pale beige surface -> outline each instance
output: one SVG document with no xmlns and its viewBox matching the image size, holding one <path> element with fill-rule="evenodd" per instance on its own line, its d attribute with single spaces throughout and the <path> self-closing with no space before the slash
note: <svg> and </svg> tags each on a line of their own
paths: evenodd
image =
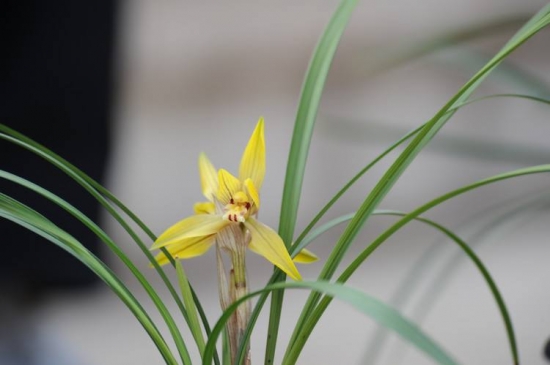
<svg viewBox="0 0 550 365">
<path fill-rule="evenodd" d="M 201 199 L 196 161 L 199 152 L 204 150 L 216 165 L 236 172 L 242 149 L 259 115 L 266 117 L 267 160 L 268 170 L 263 189 L 262 221 L 276 227 L 286 160 L 301 81 L 316 41 L 335 7 L 335 2 L 310 1 L 258 3 L 239 1 L 232 3 L 136 1 L 126 3 L 122 40 L 124 57 L 120 67 L 122 86 L 116 129 L 117 143 L 111 168 L 110 188 L 157 232 L 191 212 L 193 202 Z M 363 129 L 372 122 L 407 131 L 432 115 L 467 79 L 471 72 L 454 68 L 441 58 L 417 61 L 392 73 L 368 77 L 367 68 L 381 53 L 381 44 L 400 45 L 499 16 L 535 12 L 544 1 L 426 1 L 416 2 L 361 2 L 338 52 L 321 107 L 318 127 L 312 144 L 298 226 L 303 227 L 342 184 L 398 136 L 387 137 L 377 128 Z M 548 211 L 544 209 L 537 218 L 501 230 L 478 251 L 496 278 L 509 305 L 518 334 L 524 364 L 544 364 L 539 351 L 550 334 L 550 293 L 545 286 L 549 278 Z M 44 311 L 44 325 L 91 365 L 161 364 L 161 359 L 141 328 L 119 301 L 105 289 L 83 297 L 54 297 Z M 464 364 L 510 364 L 503 326 L 486 286 L 471 264 L 464 260 L 422 326 Z M 422 153 L 383 203 L 382 208 L 408 210 L 451 189 L 487 176 L 525 166 L 526 162 L 455 157 L 433 150 Z M 548 110 L 529 102 L 505 100 L 472 107 L 457 115 L 442 132 L 443 137 L 466 137 L 476 135 L 476 140 L 516 144 L 548 151 Z M 304 351 L 300 364 L 359 364 L 375 327 L 372 321 L 338 303 L 329 310 Z M 425 227 L 412 226 L 392 238 L 351 281 L 352 285 L 386 301 L 412 264 L 438 236 Z M 547 175 L 504 184 L 467 195 L 433 211 L 429 216 L 455 225 L 497 201 L 547 186 Z M 214 253 L 186 262 L 186 267 L 213 322 L 219 313 L 216 296 Z M 519 52 L 514 61 L 548 78 L 548 31 Z M 329 216 L 352 212 L 383 170 L 381 166 L 348 194 Z M 288 295 L 280 345 L 286 344 L 303 293 Z M 271 269 L 261 258 L 250 255 L 252 287 L 259 287 L 267 278 Z M 368 224 L 352 252 L 367 244 L 391 220 L 378 217 Z M 146 262 L 118 227 L 108 220 L 109 231 L 130 253 L 146 271 Z M 253 342 L 253 363 L 262 363 L 266 320 L 262 319 Z M 485 93 L 523 91 L 501 82 L 493 82 L 481 89 Z M 403 364 L 431 364 L 419 351 L 406 351 Z M 319 241 L 314 250 L 325 258 L 337 232 Z M 396 364 L 397 350 L 385 351 L 379 364 Z M 495 37 L 479 44 L 494 51 L 506 38 Z M 321 264 L 302 269 L 306 278 L 314 278 Z M 353 129 L 338 126 L 344 120 L 354 120 Z M 417 301 L 430 281 L 425 281 L 416 297 Z M 442 261 L 434 264 L 433 270 L 441 269 Z"/>
</svg>

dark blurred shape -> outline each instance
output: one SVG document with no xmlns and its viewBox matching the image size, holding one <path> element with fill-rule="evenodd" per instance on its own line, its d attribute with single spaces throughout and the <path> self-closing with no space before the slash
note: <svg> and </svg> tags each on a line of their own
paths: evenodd
<svg viewBox="0 0 550 365">
<path fill-rule="evenodd" d="M 116 1 L 30 1 L 3 1 L 0 6 L 0 43 L 4 49 L 0 62 L 0 122 L 32 138 L 63 157 L 99 181 L 103 178 L 109 150 L 109 124 L 113 94 L 113 56 L 115 33 Z M 82 363 L 64 359 L 64 350 L 45 352 L 55 346 L 43 345 L 50 335 L 42 334 L 31 317 L 43 294 L 53 289 L 85 288 L 98 281 L 94 274 L 68 254 L 49 242 L 7 220 L 0 219 L 0 237 L 2 246 L 0 256 L 0 363 L 7 365 L 32 365 Z M 4 140 L 0 140 L 0 168 L 25 178 L 61 196 L 94 221 L 98 221 L 99 205 L 87 192 L 55 167 L 31 153 Z M 95 236 L 69 214 L 38 195 L 1 179 L 0 191 L 21 201 L 43 214 L 74 236 L 94 253 L 98 254 L 99 244 Z"/>
<path fill-rule="evenodd" d="M 114 33 L 116 6 L 115 1 L 84 2 L 67 0 L 51 1 L 7 1 L 0 4 L 0 38 L 4 51 L 0 61 L 0 122 L 34 139 L 68 160 L 96 179 L 102 180 L 108 155 L 109 135 L 109 120 L 111 116 Z M 0 269 L 0 283 L 17 283 L 18 291 L 36 293 L 52 288 L 63 288 L 87 285 L 96 281 L 95 276 L 86 268 L 63 251 L 32 233 L 5 220 L 0 220 L 2 251 Z M 97 222 L 99 208 L 95 201 L 79 186 L 57 169 L 33 154 L 5 141 L 0 141 L 0 168 L 28 179 L 63 197 Z M 98 241 L 85 227 L 56 206 L 30 192 L 5 181 L 0 181 L 0 191 L 16 198 L 45 215 L 77 238 L 93 251 L 98 252 Z"/>
<path fill-rule="evenodd" d="M 547 342 L 545 347 L 544 348 L 544 355 L 547 360 L 550 361 L 550 338 Z"/>
</svg>

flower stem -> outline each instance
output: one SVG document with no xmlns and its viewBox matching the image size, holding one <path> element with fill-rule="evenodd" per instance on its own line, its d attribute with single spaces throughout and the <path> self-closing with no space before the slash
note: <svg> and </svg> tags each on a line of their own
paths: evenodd
<svg viewBox="0 0 550 365">
<path fill-rule="evenodd" d="M 232 266 L 231 275 L 231 289 L 230 287 L 232 301 L 238 300 L 248 294 L 245 255 L 245 245 L 238 245 L 238 249 L 231 253 Z M 234 352 L 232 352 L 231 356 L 233 364 L 235 364 L 238 348 L 244 336 L 244 332 L 248 324 L 251 310 L 249 301 L 241 304 L 234 313 L 235 332 L 230 335 L 230 342 L 234 341 Z M 247 344 L 247 355 L 244 362 L 244 365 L 250 365 L 251 361 L 250 356 L 250 350 Z"/>
<path fill-rule="evenodd" d="M 235 225 L 229 227 L 218 234 L 217 245 L 216 244 L 217 251 L 218 273 L 220 304 L 224 311 L 233 303 L 248 294 L 246 266 L 246 249 L 250 239 L 240 226 Z M 251 310 L 249 302 L 245 302 L 234 311 L 226 325 L 229 349 L 224 349 L 224 352 L 229 351 L 232 365 L 236 365 L 237 356 L 239 347 L 244 337 L 244 333 L 247 327 L 250 317 Z M 231 267 L 228 278 L 221 252 L 223 250 L 229 254 L 231 261 Z M 237 365 L 251 365 L 249 344 L 246 350 L 247 355 L 243 363 Z"/>
</svg>

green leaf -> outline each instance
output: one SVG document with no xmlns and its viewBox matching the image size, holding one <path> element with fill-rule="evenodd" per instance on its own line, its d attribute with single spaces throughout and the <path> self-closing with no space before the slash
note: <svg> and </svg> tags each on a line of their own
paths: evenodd
<svg viewBox="0 0 550 365">
<path fill-rule="evenodd" d="M 229 339 L 227 331 L 227 328 L 224 328 L 222 336 L 222 349 L 223 347 L 222 354 L 222 364 L 225 365 L 231 365 L 231 361 L 230 346 Z"/>
<path fill-rule="evenodd" d="M 519 357 L 515 334 L 510 315 L 503 298 L 496 284 L 488 270 L 476 254 L 470 248 L 466 243 L 450 230 L 432 221 L 421 217 L 416 217 L 421 221 L 439 230 L 460 246 L 460 247 L 472 261 L 480 272 L 490 289 L 504 323 L 511 353 L 513 363 L 517 365 L 519 362 Z M 400 216 L 405 216 L 407 215 L 400 212 L 392 212 L 388 214 Z"/>
<path fill-rule="evenodd" d="M 308 152 L 315 122 L 326 79 L 338 44 L 345 28 L 357 3 L 357 0 L 343 0 L 334 14 L 324 31 L 313 55 L 305 77 L 297 112 L 287 165 L 280 216 L 279 233 L 288 249 L 291 244 L 293 238 Z M 265 363 L 273 364 L 283 299 L 283 290 L 273 293 L 272 298 L 265 357 Z M 239 353 L 239 364 L 244 360 L 244 350 Z M 285 277 L 281 275 L 280 280 Z"/>
<path fill-rule="evenodd" d="M 341 37 L 354 9 L 357 4 L 356 0 L 344 0 L 340 4 L 326 28 L 318 44 L 310 62 L 305 78 L 298 107 L 287 165 L 279 225 L 279 233 L 288 247 L 292 241 L 296 221 L 307 157 L 322 94 L 327 76 L 335 53 Z"/>
<path fill-rule="evenodd" d="M 79 184 L 106 209 L 109 214 L 119 223 L 136 243 L 142 252 L 153 266 L 167 288 L 187 323 L 189 324 L 188 317 L 183 304 L 174 287 L 166 275 L 164 271 L 158 264 L 151 253 L 137 234 L 128 223 L 117 211 L 113 206 L 113 204 L 124 212 L 135 223 L 154 241 L 156 237 L 148 227 L 128 208 L 122 203 L 110 192 L 89 176 L 66 160 L 40 144 L 8 127 L 0 123 L 0 138 L 17 145 L 37 155 L 58 168 Z M 207 335 L 210 333 L 210 327 L 202 306 L 199 300 L 192 289 L 193 296 Z M 161 249 L 171 262 L 174 267 L 174 261 L 170 254 L 165 249 Z M 219 365 L 219 358 L 217 353 L 215 357 L 215 365 Z"/>
<path fill-rule="evenodd" d="M 121 260 L 143 287 L 157 308 L 171 332 L 183 362 L 190 361 L 189 354 L 186 345 L 176 324 L 170 313 L 161 299 L 142 273 L 127 256 L 104 231 L 79 210 L 61 198 L 45 189 L 27 180 L 10 173 L 0 170 L 0 178 L 13 182 L 34 192 L 44 197 L 60 207 L 77 219 L 83 224 L 104 243 L 108 246 L 111 251 Z"/>
<path fill-rule="evenodd" d="M 331 207 L 365 174 L 375 165 L 381 160 L 401 145 L 410 138 L 419 132 L 424 126 L 424 124 L 409 132 L 402 137 L 385 150 L 361 170 L 340 189 L 327 203 L 301 233 L 294 243 L 291 252 L 294 256 L 298 253 L 300 249 L 306 247 L 310 240 L 314 239 L 318 235 L 331 227 L 323 226 L 313 230 L 315 226 Z M 268 293 L 264 293 L 260 297 L 253 310 L 251 316 L 251 320 L 243 336 L 245 340 L 242 345 L 250 339 L 251 333 L 261 310 L 267 298 Z M 454 107 L 453 111 L 475 102 L 482 101 L 490 96 L 470 100 Z M 546 103 L 547 99 L 542 99 L 525 95 L 517 95 L 517 97 L 529 99 Z M 276 272 L 271 278 L 267 284 L 275 283 L 280 277 Z M 239 353 L 243 354 L 244 348 L 241 346 Z M 332 221 L 326 224 L 340 224 Z M 499 97 L 499 95 L 492 95 L 489 97 Z M 343 216 L 342 220 L 347 220 Z"/>
<path fill-rule="evenodd" d="M 188 280 L 183 267 L 180 261 L 176 259 L 176 270 L 179 284 L 182 295 L 183 301 L 189 317 L 189 326 L 192 334 L 198 346 L 201 357 L 204 351 L 205 343 L 201 328 L 199 322 L 197 311 L 194 300 Z"/>
<path fill-rule="evenodd" d="M 442 133 L 425 148 L 438 154 L 446 154 L 454 157 L 459 156 L 491 161 L 513 163 L 521 166 L 547 163 L 550 149 L 529 144 L 522 144 L 510 142 L 494 141 L 465 136 L 458 136 Z M 324 135 L 332 139 L 337 139 L 348 144 L 379 145 L 385 145 L 406 133 L 409 130 L 396 126 L 391 120 L 367 120 L 346 118 L 332 116 L 321 119 L 325 122 L 319 125 Z M 547 105 L 550 105 L 550 100 L 530 95 L 518 94 L 494 94 L 468 100 L 452 109 L 459 108 L 490 99 L 523 99 Z M 504 102 L 494 104 L 496 108 L 500 107 Z"/>
<path fill-rule="evenodd" d="M 389 304 L 398 310 L 404 310 L 413 294 L 419 294 L 419 284 L 425 284 L 427 280 L 427 272 L 434 262 L 438 262 L 439 270 L 434 274 L 429 276 L 433 278 L 427 289 L 428 294 L 421 295 L 421 300 L 414 304 L 414 308 L 410 310 L 410 318 L 420 325 L 429 312 L 444 287 L 451 277 L 453 277 L 464 258 L 463 251 L 456 252 L 441 265 L 442 254 L 448 246 L 443 245 L 438 238 L 434 243 L 425 249 L 423 254 L 407 272 L 389 300 Z M 504 202 L 500 202 L 470 216 L 468 220 L 458 225 L 453 231 L 458 232 L 466 231 L 460 235 L 467 238 L 471 249 L 487 242 L 487 236 L 496 236 L 497 232 L 503 234 L 502 229 L 509 226 L 504 224 L 520 215 L 523 221 L 529 222 L 540 215 L 540 210 L 549 208 L 548 192 L 541 194 L 528 193 L 520 197 L 515 197 Z M 365 349 L 361 363 L 376 364 L 390 333 L 386 329 L 378 327 Z M 388 363 L 399 363 L 398 357 L 404 354 L 393 347 L 390 351 L 392 357 Z M 516 229 L 522 226 L 522 222 L 516 222 Z M 496 211 L 502 211 L 500 214 L 494 215 Z"/>
<path fill-rule="evenodd" d="M 79 242 L 70 235 L 55 225 L 44 217 L 23 204 L 1 193 L 0 194 L 0 216 L 12 221 L 34 232 L 62 248 L 79 260 L 105 282 L 126 305 L 142 325 L 157 347 L 167 364 L 174 365 L 178 365 L 164 339 L 147 313 L 141 306 L 137 300 L 115 274 L 96 257 L 91 253 Z"/>
<path fill-rule="evenodd" d="M 477 188 L 500 181 L 526 175 L 550 172 L 550 165 L 541 165 L 517 170 L 497 175 L 460 188 L 443 195 L 423 205 L 406 215 L 376 238 L 367 248 L 360 253 L 338 278 L 337 281 L 345 283 L 363 262 L 382 244 L 394 233 L 412 220 L 434 207 L 457 196 Z M 300 331 L 299 338 L 308 337 L 311 332 L 323 313 L 331 302 L 331 298 L 325 297 L 319 303 L 311 313 Z M 292 353 L 292 358 L 296 358 L 301 350 L 293 347 L 288 353 Z M 296 343 L 297 346 L 303 346 L 303 343 Z M 517 358 L 517 350 L 513 357 Z"/>
<path fill-rule="evenodd" d="M 420 329 L 392 308 L 380 301 L 358 290 L 336 283 L 322 282 L 319 281 L 315 282 L 299 282 L 277 283 L 268 286 L 262 289 L 249 294 L 238 300 L 225 310 L 221 317 L 215 325 L 206 346 L 203 365 L 207 365 L 211 364 L 212 356 L 217 339 L 224 328 L 231 315 L 241 303 L 265 292 L 283 289 L 308 289 L 323 293 L 330 296 L 338 299 L 349 304 L 359 311 L 375 320 L 380 324 L 394 331 L 440 364 L 455 365 L 455 361 L 438 345 Z"/>
<path fill-rule="evenodd" d="M 488 64 L 466 83 L 454 97 L 430 120 L 392 165 L 380 180 L 360 207 L 356 216 L 348 226 L 343 234 L 322 272 L 320 277 L 324 279 L 330 278 L 336 269 L 347 249 L 371 213 L 393 186 L 397 180 L 422 149 L 444 125 L 453 114 L 452 109 L 464 102 L 487 75 L 509 54 L 550 22 L 550 14 L 546 13 L 541 22 L 537 22 L 531 27 L 525 30 L 511 40 Z"/>
<path fill-rule="evenodd" d="M 387 149 L 352 178 L 322 209 L 310 223 L 304 231 L 300 234 L 293 247 L 299 246 L 303 240 L 314 227 L 316 224 L 343 194 L 371 168 L 388 154 L 409 138 L 421 130 L 422 126 L 421 126 L 406 135 Z M 254 326 L 257 320 L 261 310 L 269 294 L 267 292 L 260 296 L 251 314 L 251 317 L 248 325 L 243 335 L 243 342 L 239 348 L 239 352 L 241 360 L 244 353 L 244 346 L 249 340 Z M 278 281 L 283 277 L 281 273 L 277 270 L 276 270 L 268 282 L 268 285 Z M 299 251 L 293 250 L 295 256 Z"/>
<path fill-rule="evenodd" d="M 513 328 L 509 313 L 505 304 L 502 296 L 490 274 L 482 262 L 466 243 L 454 233 L 450 230 L 431 220 L 421 217 L 416 217 L 414 219 L 427 224 L 439 230 L 457 244 L 472 261 L 482 275 L 492 293 L 496 303 L 504 322 L 514 363 L 519 364 L 517 345 Z M 354 218 L 355 213 L 344 215 L 331 220 L 313 231 L 305 237 L 301 244 L 293 249 L 293 253 L 296 254 L 302 249 L 308 246 L 316 238 L 330 229 Z M 396 211 L 384 210 L 376 210 L 371 215 L 390 215 L 403 217 L 407 214 Z M 295 341 L 303 341 L 305 346 L 308 337 L 304 338 L 303 334 L 309 331 L 302 328 L 300 338 L 295 339 Z M 292 352 L 288 357 L 292 360 Z M 298 344 L 297 348 L 304 346 Z"/>
<path fill-rule="evenodd" d="M 533 17 L 489 62 L 468 81 L 422 129 L 386 172 L 363 202 L 358 211 L 341 236 L 323 268 L 319 277 L 322 281 L 330 279 L 333 275 L 351 244 L 363 226 L 374 210 L 395 184 L 405 170 L 422 150 L 454 114 L 457 110 L 451 110 L 467 100 L 473 92 L 490 73 L 494 69 L 511 53 L 531 37 L 550 23 L 550 3 Z M 295 340 L 300 332 L 304 322 L 320 299 L 320 293 L 311 293 L 302 312 L 286 353 L 285 358 L 290 352 L 294 352 Z"/>
</svg>

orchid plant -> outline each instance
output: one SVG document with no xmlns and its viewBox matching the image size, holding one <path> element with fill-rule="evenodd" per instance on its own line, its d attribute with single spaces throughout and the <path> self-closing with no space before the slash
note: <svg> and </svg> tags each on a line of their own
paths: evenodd
<svg viewBox="0 0 550 365">
<path fill-rule="evenodd" d="M 264 119 L 260 118 L 243 153 L 237 177 L 223 169 L 216 170 L 205 154 L 200 154 L 198 162 L 202 192 L 207 201 L 194 204 L 195 214 L 176 223 L 157 237 L 142 220 L 105 188 L 69 162 L 43 146 L 6 126 L 0 124 L 0 138 L 33 152 L 60 169 L 89 192 L 128 233 L 163 281 L 192 335 L 201 359 L 192 359 L 188 351 L 189 341 L 184 340 L 176 319 L 142 272 L 150 269 L 136 265 L 107 233 L 75 207 L 52 192 L 7 171 L 0 171 L 0 177 L 20 185 L 50 200 L 74 216 L 94 233 L 130 270 L 157 308 L 175 345 L 171 347 L 160 329 L 131 291 L 108 266 L 92 254 L 74 237 L 32 208 L 0 192 L 0 216 L 33 231 L 73 255 L 103 280 L 130 310 L 148 334 L 166 364 L 252 364 L 250 341 L 257 319 L 267 299 L 271 299 L 265 365 L 274 364 L 285 289 L 303 289 L 311 291 L 299 317 L 280 363 L 287 365 L 295 364 L 311 334 L 333 299 L 344 301 L 415 346 L 438 364 L 455 365 L 459 362 L 419 327 L 391 306 L 345 284 L 358 268 L 393 234 L 413 220 L 419 221 L 442 233 L 461 248 L 465 256 L 476 266 L 494 298 L 505 327 L 512 363 L 519 364 L 518 346 L 510 314 L 494 279 L 482 261 L 459 235 L 422 214 L 444 202 L 479 187 L 520 176 L 550 172 L 550 165 L 533 166 L 492 176 L 441 195 L 409 212 L 377 210 L 378 206 L 410 164 L 460 108 L 485 98 L 473 98 L 473 93 L 489 74 L 515 50 L 544 28 L 550 24 L 550 5 L 543 7 L 476 73 L 428 120 L 390 146 L 360 171 L 330 200 L 298 236 L 295 231 L 307 155 L 326 78 L 338 44 L 357 1 L 343 0 L 327 26 L 314 53 L 305 78 L 295 122 L 285 179 L 278 232 L 256 219 L 261 203 L 260 194 L 265 172 Z M 200 300 L 187 277 L 182 260 L 202 255 L 213 246 L 216 250 L 219 294 L 222 312 L 213 327 L 204 312 Z M 364 199 L 353 214 L 332 219 L 322 225 L 317 224 L 347 190 L 376 164 L 399 146 L 406 146 L 371 190 L 366 192 Z M 321 257 L 317 280 L 303 280 L 294 263 L 313 263 L 319 258 L 305 248 L 323 233 L 340 223 L 348 224 L 328 257 Z M 397 221 L 361 250 L 336 278 L 334 273 L 343 267 L 342 259 L 367 220 L 375 215 L 390 215 L 398 217 Z M 246 248 L 267 259 L 276 268 L 264 287 L 252 290 L 247 286 Z M 528 95 L 507 94 L 488 97 L 517 97 L 550 104 L 549 100 Z M 166 274 L 166 270 L 175 270 L 179 291 Z M 136 226 L 148 236 L 148 240 L 142 240 Z M 227 270 L 224 261 L 227 255 L 232 266 Z M 161 250 L 155 257 L 150 250 Z"/>
</svg>

